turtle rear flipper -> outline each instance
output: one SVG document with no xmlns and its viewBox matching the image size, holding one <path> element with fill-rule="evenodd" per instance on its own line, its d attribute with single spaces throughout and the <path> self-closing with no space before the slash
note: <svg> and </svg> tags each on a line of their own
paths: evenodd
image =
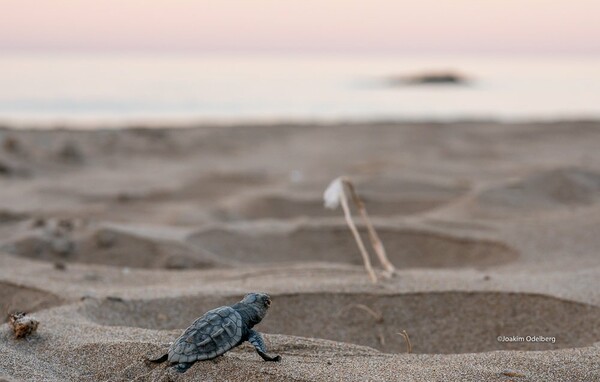
<svg viewBox="0 0 600 382">
<path fill-rule="evenodd" d="M 152 363 L 162 363 L 168 360 L 168 353 L 165 353 L 159 356 L 160 357 L 149 358 L 146 360 Z"/>
<path fill-rule="evenodd" d="M 257 350 L 257 353 L 262 357 L 264 361 L 271 362 L 277 362 L 281 361 L 281 356 L 279 355 L 275 355 L 273 356 L 263 352 L 259 350 Z"/>
<path fill-rule="evenodd" d="M 185 373 L 193 364 L 193 362 L 189 362 L 191 363 L 178 363 L 173 365 L 172 368 L 174 370 L 179 373 Z"/>
</svg>

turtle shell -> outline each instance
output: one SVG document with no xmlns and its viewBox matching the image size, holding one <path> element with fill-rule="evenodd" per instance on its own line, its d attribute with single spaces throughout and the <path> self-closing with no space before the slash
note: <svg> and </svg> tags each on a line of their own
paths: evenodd
<svg viewBox="0 0 600 382">
<path fill-rule="evenodd" d="M 189 327 L 184 332 L 170 347 L 168 351 L 168 361 L 172 363 L 186 363 L 215 358 L 223 354 L 239 344 L 242 338 L 242 319 L 239 313 L 229 306 L 224 306 L 209 311 L 199 318 Z"/>
</svg>

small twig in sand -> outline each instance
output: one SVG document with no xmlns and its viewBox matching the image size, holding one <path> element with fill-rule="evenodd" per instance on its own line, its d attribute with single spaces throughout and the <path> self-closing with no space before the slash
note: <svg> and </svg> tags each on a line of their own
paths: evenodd
<svg viewBox="0 0 600 382">
<path fill-rule="evenodd" d="M 358 195 L 351 181 L 346 177 L 338 177 L 331 182 L 324 194 L 325 208 L 335 209 L 341 203 L 346 221 L 355 239 L 363 258 L 364 264 L 372 282 L 377 283 L 377 277 L 373 270 L 368 253 L 352 218 L 345 191 L 345 187 L 348 189 L 353 201 L 363 220 L 367 230 L 372 247 L 385 271 L 384 275 L 389 278 L 397 271 L 388 258 L 385 249 L 369 217 L 364 203 Z"/>
<path fill-rule="evenodd" d="M 363 258 L 365 268 L 372 282 L 377 283 L 378 279 L 372 267 L 368 253 L 365 248 L 364 244 L 355 225 L 349 208 L 347 199 L 344 190 L 344 186 L 342 178 L 336 178 L 329 186 L 324 193 L 325 207 L 335 209 L 337 205 L 341 204 L 346 221 L 354 237 Z"/>
<path fill-rule="evenodd" d="M 386 251 L 384 246 L 375 230 L 373 225 L 369 217 L 364 203 L 357 194 L 354 186 L 350 180 L 343 177 L 343 181 L 349 190 L 353 200 L 364 221 L 367 228 L 371 244 L 377 255 L 381 264 L 384 268 L 387 276 L 391 276 L 396 272 L 395 268 L 387 257 Z"/>
<path fill-rule="evenodd" d="M 367 306 L 363 304 L 352 304 L 344 307 L 342 310 L 354 308 L 359 309 L 369 314 L 374 320 L 376 324 L 380 324 L 384 322 L 384 318 L 382 314 Z M 381 346 L 385 346 L 385 337 L 382 328 L 379 326 L 377 326 L 377 338 Z"/>
<path fill-rule="evenodd" d="M 526 377 L 524 376 L 526 375 L 521 372 L 514 370 L 513 370 L 508 369 L 501 372 L 502 375 L 510 377 Z"/>
<path fill-rule="evenodd" d="M 403 337 L 406 343 L 407 349 L 407 353 L 410 354 L 412 353 L 412 345 L 409 337 L 406 331 L 407 330 L 402 330 L 402 332 L 396 333 Z"/>
<path fill-rule="evenodd" d="M 378 338 L 379 342 L 382 347 L 385 346 L 385 337 L 383 332 L 381 328 L 378 328 Z"/>
<path fill-rule="evenodd" d="M 363 304 L 353 304 L 346 306 L 349 308 L 355 308 L 360 309 L 366 312 L 370 315 L 372 316 L 376 323 L 382 323 L 384 320 L 383 315 Z"/>
</svg>

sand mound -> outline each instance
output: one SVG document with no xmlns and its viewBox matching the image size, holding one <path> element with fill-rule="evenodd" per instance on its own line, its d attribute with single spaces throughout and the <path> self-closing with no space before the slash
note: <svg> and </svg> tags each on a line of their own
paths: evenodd
<svg viewBox="0 0 600 382">
<path fill-rule="evenodd" d="M 147 236 L 139 235 L 113 228 L 97 228 L 70 232 L 66 231 L 38 230 L 32 232 L 6 246 L 5 250 L 15 255 L 46 261 L 84 263 L 109 265 L 121 267 L 182 269 L 187 268 L 205 268 L 214 266 L 216 262 L 210 255 L 180 242 L 157 239 Z"/>
<path fill-rule="evenodd" d="M 411 180 L 388 178 L 377 178 L 367 179 L 357 178 L 356 183 L 357 191 L 365 202 L 370 214 L 377 216 L 391 216 L 416 214 L 434 209 L 450 202 L 464 194 L 468 189 L 454 185 L 440 185 L 433 183 Z M 272 192 L 250 195 L 244 198 L 237 197 L 224 202 L 222 206 L 214 212 L 216 216 L 229 220 L 262 219 L 268 218 L 283 219 L 302 217 L 340 217 L 340 212 L 332 211 L 324 208 L 322 194 L 328 183 L 312 183 L 290 186 L 287 193 L 278 193 Z"/>
<path fill-rule="evenodd" d="M 521 180 L 508 185 L 483 191 L 476 201 L 483 208 L 502 209 L 508 212 L 516 210 L 538 210 L 554 208 L 562 206 L 578 206 L 591 204 L 600 200 L 600 174 L 575 168 L 564 168 L 534 174 Z"/>
<path fill-rule="evenodd" d="M 56 306 L 61 305 L 64 301 L 60 298 L 48 292 L 4 282 L 0 282 L 0 314 L 4 314 L 18 311 L 31 312 Z"/>
<path fill-rule="evenodd" d="M 231 304 L 240 300 L 239 296 L 233 297 L 190 296 L 186 298 L 181 297 L 149 300 L 123 300 L 119 298 L 108 298 L 100 300 L 94 299 L 87 299 L 79 309 L 79 313 L 96 323 L 103 325 L 137 327 L 149 329 L 176 329 L 188 327 L 194 320 L 205 312 L 218 306 Z"/>
<path fill-rule="evenodd" d="M 183 179 L 163 181 L 155 176 L 156 171 L 170 173 L 178 171 L 174 164 L 147 174 L 143 170 L 137 170 L 145 184 L 141 186 L 121 177 L 116 181 L 111 181 L 111 173 L 106 174 L 106 183 L 91 190 L 87 187 L 80 187 L 76 190 L 60 190 L 60 195 L 72 194 L 74 199 L 85 205 L 88 209 L 84 215 L 78 212 L 76 216 L 92 217 L 99 221 L 128 222 L 138 223 L 141 221 L 164 225 L 179 226 L 203 224 L 216 218 L 223 219 L 214 213 L 215 206 L 219 200 L 233 195 L 244 190 L 262 187 L 269 180 L 259 172 L 240 173 L 225 171 L 214 171 L 201 175 L 188 175 Z"/>
<path fill-rule="evenodd" d="M 27 219 L 28 217 L 26 214 L 18 213 L 10 211 L 4 210 L 0 210 L 0 224 L 7 224 L 21 221 Z"/>
<path fill-rule="evenodd" d="M 244 199 L 235 199 L 216 211 L 215 215 L 225 220 L 239 220 L 272 218 L 277 219 L 284 219 L 300 217 L 340 217 L 340 212 L 324 209 L 322 198 L 318 196 L 311 197 L 276 195 L 263 195 Z M 363 198 L 370 214 L 376 216 L 394 216 L 415 214 L 431 210 L 445 204 L 449 200 L 423 197 L 417 198 L 407 198 L 388 199 L 376 196 L 365 196 Z"/>
<path fill-rule="evenodd" d="M 144 364 L 143 359 L 140 355 L 148 352 L 152 345 L 147 343 L 128 342 L 126 343 L 91 343 L 78 346 L 72 351 L 77 355 L 76 359 L 81 371 L 88 375 L 93 376 L 93 379 L 99 381 L 121 381 L 148 380 L 169 381 L 165 374 L 157 380 L 158 372 L 154 379 L 149 376 L 149 367 Z M 105 362 L 105 367 L 97 367 L 98 360 Z"/>
<path fill-rule="evenodd" d="M 250 226 L 243 229 L 225 228 L 217 228 L 199 232 L 190 237 L 190 242 L 223 258 L 244 263 L 295 262 L 311 261 L 345 263 L 360 265 L 362 261 L 351 232 L 345 225 L 319 227 L 315 226 L 303 226 L 290 232 L 278 230 L 252 230 Z M 379 228 L 378 233 L 385 246 L 391 261 L 400 268 L 409 268 L 430 267 L 434 268 L 471 266 L 478 267 L 502 264 L 515 260 L 518 256 L 517 252 L 506 245 L 498 242 L 450 236 L 432 232 L 386 228 Z"/>
<path fill-rule="evenodd" d="M 306 378 L 299 378 L 292 375 L 278 363 L 265 363 L 259 360 L 254 350 L 247 343 L 241 346 L 214 361 L 198 362 L 188 371 L 184 375 L 178 374 L 163 364 L 153 364 L 144 362 L 144 358 L 148 357 L 148 353 L 155 352 L 161 353 L 161 349 L 153 344 L 140 342 L 129 342 L 127 343 L 91 343 L 76 347 L 73 351 L 77 354 L 77 363 L 86 375 L 93 376 L 93 380 L 128 381 L 171 381 L 175 380 L 206 381 L 265 381 L 288 382 L 306 381 Z M 366 349 L 354 346 L 331 344 L 325 341 L 317 343 L 307 339 L 278 336 L 267 336 L 266 340 L 272 352 L 287 354 L 286 363 L 291 361 L 288 351 L 300 353 L 303 358 L 317 354 L 321 356 L 337 356 L 342 355 L 350 349 L 352 356 L 372 354 L 373 350 L 369 354 Z M 101 359 L 105 367 L 99 368 L 97 363 Z"/>
<path fill-rule="evenodd" d="M 387 197 L 401 196 L 408 197 L 424 197 L 442 199 L 448 200 L 462 195 L 469 190 L 465 185 L 457 182 L 447 183 L 439 183 L 428 180 L 413 179 L 402 177 L 403 178 L 380 176 L 365 176 L 353 178 L 357 190 L 360 194 Z"/>
<path fill-rule="evenodd" d="M 273 307 L 259 328 L 265 332 L 326 339 L 368 346 L 388 353 L 401 353 L 406 351 L 406 345 L 398 332 L 405 330 L 409 333 L 415 353 L 465 353 L 498 350 L 544 350 L 562 348 L 588 346 L 600 340 L 600 308 L 541 295 L 517 293 L 481 292 L 441 292 L 387 295 L 325 293 L 283 295 L 273 296 Z M 152 329 L 183 329 L 204 312 L 214 307 L 238 301 L 241 296 L 229 297 L 192 296 L 151 300 L 117 301 L 112 300 L 88 301 L 79 311 L 93 321 L 104 325 L 131 326 Z M 497 336 L 552 336 L 556 338 L 555 344 L 545 342 L 502 342 L 497 340 Z"/>
<path fill-rule="evenodd" d="M 0 157 L 0 178 L 24 178 L 30 176 L 30 170 L 18 164 L 13 161 L 7 160 Z"/>
<path fill-rule="evenodd" d="M 124 207 L 141 203 L 153 203 L 183 201 L 203 201 L 207 199 L 214 202 L 214 198 L 238 192 L 246 188 L 250 188 L 264 184 L 268 180 L 265 176 L 258 173 L 211 172 L 201 177 L 183 182 L 177 186 L 172 185 L 167 188 L 159 188 L 148 190 L 140 190 L 138 189 L 127 191 L 103 193 L 89 195 L 89 191 L 85 196 L 85 201 L 96 202 L 114 202 L 118 203 Z"/>
</svg>

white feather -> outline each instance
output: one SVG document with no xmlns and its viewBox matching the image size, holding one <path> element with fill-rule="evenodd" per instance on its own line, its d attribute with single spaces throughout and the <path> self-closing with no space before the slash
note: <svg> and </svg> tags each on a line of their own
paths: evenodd
<svg viewBox="0 0 600 382">
<path fill-rule="evenodd" d="M 324 198 L 324 204 L 326 208 L 332 209 L 336 209 L 340 203 L 340 201 L 344 191 L 343 187 L 343 182 L 341 177 L 338 177 L 331 182 L 325 191 L 323 196 Z"/>
</svg>

